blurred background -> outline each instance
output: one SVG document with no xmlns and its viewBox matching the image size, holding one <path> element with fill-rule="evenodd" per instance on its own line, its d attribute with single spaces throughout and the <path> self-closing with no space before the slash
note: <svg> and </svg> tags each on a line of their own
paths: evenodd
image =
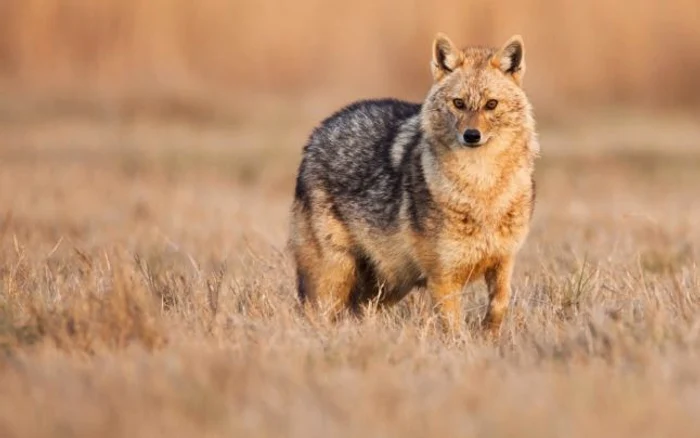
<svg viewBox="0 0 700 438">
<path fill-rule="evenodd" d="M 700 88 L 695 84 L 700 74 L 700 3 L 696 0 L 639 0 L 632 3 L 601 0 L 503 0 L 444 0 L 431 2 L 412 0 L 356 0 L 352 2 L 317 0 L 275 1 L 265 0 L 1 0 L 0 5 L 0 83 L 4 112 L 16 116 L 48 112 L 141 111 L 163 116 L 185 113 L 202 118 L 244 116 L 264 102 L 316 103 L 318 115 L 352 98 L 392 95 L 419 101 L 430 84 L 428 64 L 432 39 L 437 30 L 446 32 L 459 44 L 499 45 L 515 32 L 524 35 L 528 65 L 526 86 L 541 117 L 553 117 L 614 107 L 659 111 L 694 111 L 700 104 Z"/>
<path fill-rule="evenodd" d="M 696 0 L 639 0 L 635 2 L 527 0 L 354 1 L 298 0 L 0 0 L 0 162 L 8 179 L 16 172 L 46 181 L 36 186 L 79 184 L 91 168 L 128 177 L 165 175 L 172 181 L 185 181 L 188 175 L 259 188 L 289 197 L 301 149 L 312 128 L 323 118 L 354 99 L 391 96 L 421 102 L 431 84 L 429 67 L 432 41 L 437 32 L 447 32 L 458 45 L 501 45 L 516 32 L 525 38 L 527 69 L 524 86 L 534 104 L 543 152 L 541 167 L 559 158 L 607 155 L 664 167 L 670 158 L 686 163 L 699 149 L 700 123 L 700 2 Z M 7 207 L 27 193 L 8 191 Z"/>
</svg>

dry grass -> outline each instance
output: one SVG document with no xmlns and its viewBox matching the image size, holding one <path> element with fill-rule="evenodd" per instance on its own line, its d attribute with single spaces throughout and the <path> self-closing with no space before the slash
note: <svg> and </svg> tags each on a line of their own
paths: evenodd
<svg viewBox="0 0 700 438">
<path fill-rule="evenodd" d="M 157 105 L 157 111 L 178 111 L 186 107 L 217 112 L 223 96 L 230 106 L 240 104 L 241 99 L 263 100 L 261 93 L 297 98 L 313 93 L 336 99 L 381 94 L 421 98 L 428 82 L 428 64 L 431 39 L 437 31 L 445 31 L 464 44 L 500 44 L 513 33 L 523 33 L 528 49 L 528 84 L 538 110 L 556 114 L 564 104 L 579 109 L 588 105 L 616 104 L 681 106 L 700 103 L 700 93 L 695 85 L 700 69 L 697 54 L 700 50 L 700 4 L 695 0 L 638 0 L 634 6 L 606 1 L 507 0 L 499 2 L 483 0 L 443 0 L 438 2 L 357 0 L 352 2 L 330 2 L 322 0 L 275 1 L 199 0 L 3 0 L 0 4 L 0 84 L 4 93 L 28 92 L 63 107 L 109 110 Z"/>
<path fill-rule="evenodd" d="M 334 326 L 301 317 L 296 311 L 292 265 L 284 251 L 289 203 L 299 148 L 311 124 L 292 120 L 274 132 L 265 131 L 265 120 L 227 129 L 204 125 L 102 124 L 93 120 L 63 120 L 36 124 L 2 124 L 0 158 L 0 431 L 2 437 L 305 436 L 614 436 L 618 437 L 693 436 L 700 426 L 697 412 L 700 407 L 700 273 L 696 262 L 700 248 L 700 206 L 696 201 L 700 160 L 691 147 L 672 151 L 660 142 L 640 153 L 626 147 L 635 137 L 613 136 L 584 155 L 556 144 L 561 137 L 584 146 L 589 140 L 584 131 L 542 132 L 544 156 L 539 166 L 539 202 L 533 232 L 517 264 L 513 304 L 501 339 L 492 344 L 481 338 L 477 325 L 485 300 L 483 286 L 465 290 L 468 328 L 456 338 L 445 338 L 436 327 L 427 296 L 419 290 L 395 308 Z"/>
</svg>

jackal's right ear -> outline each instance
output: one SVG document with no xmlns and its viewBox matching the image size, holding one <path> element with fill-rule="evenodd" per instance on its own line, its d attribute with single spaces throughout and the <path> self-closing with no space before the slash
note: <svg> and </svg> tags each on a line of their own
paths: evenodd
<svg viewBox="0 0 700 438">
<path fill-rule="evenodd" d="M 513 35 L 506 43 L 492 58 L 491 62 L 493 66 L 499 69 L 505 74 L 511 76 L 518 85 L 522 85 L 522 78 L 525 72 L 524 49 L 523 38 L 519 35 Z"/>
<path fill-rule="evenodd" d="M 438 81 L 461 65 L 464 61 L 463 54 L 461 50 L 457 48 L 447 36 L 442 33 L 438 33 L 433 43 L 433 57 L 431 65 L 431 70 L 435 81 Z"/>
</svg>

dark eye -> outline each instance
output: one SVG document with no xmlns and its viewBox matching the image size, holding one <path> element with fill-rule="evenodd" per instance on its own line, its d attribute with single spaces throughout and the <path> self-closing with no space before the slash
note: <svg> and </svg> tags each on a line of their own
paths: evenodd
<svg viewBox="0 0 700 438">
<path fill-rule="evenodd" d="M 455 98 L 454 100 L 453 98 L 453 105 L 458 109 L 463 109 L 465 108 L 465 104 L 464 100 L 459 98 Z"/>
<path fill-rule="evenodd" d="M 491 99 L 487 101 L 484 107 L 487 110 L 493 110 L 497 107 L 498 103 L 498 101 L 494 99 Z"/>
</svg>

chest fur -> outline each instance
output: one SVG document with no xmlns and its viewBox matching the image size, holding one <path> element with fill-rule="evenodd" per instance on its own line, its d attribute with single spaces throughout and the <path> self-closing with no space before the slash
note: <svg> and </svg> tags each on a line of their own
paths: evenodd
<svg viewBox="0 0 700 438">
<path fill-rule="evenodd" d="M 476 264 L 485 259 L 507 255 L 516 252 L 522 244 L 529 230 L 529 224 L 533 206 L 533 198 L 531 182 L 527 184 L 521 183 L 499 196 L 495 196 L 490 199 L 474 199 L 470 202 L 465 202 L 459 205 L 444 204 L 441 209 L 441 226 L 435 249 L 442 261 L 451 264 L 458 262 Z"/>
</svg>

